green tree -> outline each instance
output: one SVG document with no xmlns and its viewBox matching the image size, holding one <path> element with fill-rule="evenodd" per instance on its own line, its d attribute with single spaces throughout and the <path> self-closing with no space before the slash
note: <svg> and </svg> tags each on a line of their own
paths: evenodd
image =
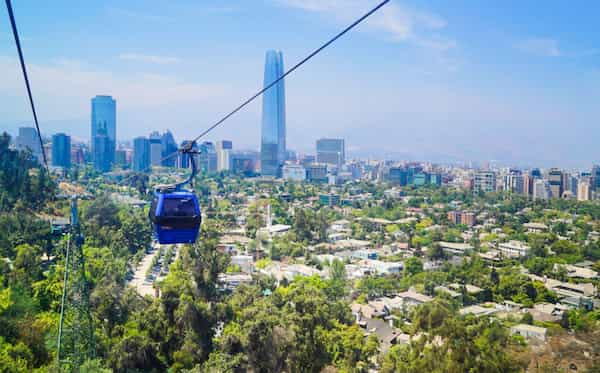
<svg viewBox="0 0 600 373">
<path fill-rule="evenodd" d="M 35 247 L 28 244 L 23 244 L 16 248 L 17 253 L 12 274 L 15 282 L 24 286 L 29 289 L 33 282 L 39 280 L 41 277 L 41 250 L 39 247 Z"/>
<path fill-rule="evenodd" d="M 434 243 L 428 248 L 427 253 L 427 257 L 432 260 L 441 260 L 446 258 L 446 254 L 442 248 L 439 243 Z"/>
<path fill-rule="evenodd" d="M 329 295 L 335 299 L 339 299 L 346 294 L 347 279 L 345 267 L 344 263 L 338 259 L 336 259 L 331 262 L 330 269 L 330 278 L 328 287 L 328 291 Z"/>
<path fill-rule="evenodd" d="M 119 233 L 123 239 L 123 244 L 132 255 L 149 247 L 152 235 L 151 227 L 147 220 L 147 217 L 143 215 L 140 211 L 128 211 L 121 214 L 120 215 L 121 226 L 119 230 Z"/>
<path fill-rule="evenodd" d="M 418 258 L 414 257 L 409 257 L 404 263 L 404 271 L 405 275 L 410 276 L 414 275 L 423 271 L 423 265 L 422 261 Z"/>
<path fill-rule="evenodd" d="M 298 240 L 301 241 L 307 241 L 307 242 L 312 240 L 312 232 L 310 223 L 306 213 L 304 209 L 297 208 L 294 212 L 293 229 L 295 233 Z"/>
</svg>

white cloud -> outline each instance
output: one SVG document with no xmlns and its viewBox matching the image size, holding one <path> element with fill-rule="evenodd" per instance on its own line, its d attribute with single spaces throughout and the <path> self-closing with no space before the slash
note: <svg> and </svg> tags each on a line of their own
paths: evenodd
<svg viewBox="0 0 600 373">
<path fill-rule="evenodd" d="M 61 60 L 48 64 L 29 64 L 28 69 L 34 95 L 40 111 L 47 118 L 58 118 L 88 116 L 90 98 L 98 94 L 110 94 L 117 98 L 121 109 L 128 110 L 137 110 L 150 109 L 158 106 L 172 108 L 179 105 L 204 103 L 214 97 L 221 97 L 225 90 L 219 86 L 196 84 L 168 75 L 140 73 L 135 74 L 108 72 L 87 64 L 72 60 Z M 24 86 L 19 68 L 18 61 L 12 57 L 0 56 L 0 97 L 19 97 L 21 91 L 24 96 Z M 14 110 L 5 107 L 3 111 Z"/>
<path fill-rule="evenodd" d="M 161 65 L 174 64 L 180 62 L 180 59 L 176 57 L 164 56 L 152 55 L 148 55 L 132 53 L 123 53 L 119 55 L 119 59 L 129 61 L 157 64 Z"/>
<path fill-rule="evenodd" d="M 433 49 L 437 51 L 445 51 L 456 47 L 456 42 L 438 35 L 434 37 L 432 33 L 446 28 L 447 22 L 440 16 L 431 12 L 409 8 L 394 2 L 386 5 L 366 21 L 366 25 L 370 30 L 382 32 L 393 40 L 399 42 L 411 42 L 419 46 Z M 369 9 L 362 0 L 275 0 L 281 5 L 318 13 L 332 17 L 338 22 L 348 23 Z M 376 2 L 372 2 L 373 7 Z"/>
<path fill-rule="evenodd" d="M 559 47 L 557 40 L 549 38 L 529 38 L 520 41 L 516 43 L 516 48 L 520 50 L 525 53 L 538 56 L 547 57 L 558 57 L 562 55 L 562 53 Z"/>
</svg>

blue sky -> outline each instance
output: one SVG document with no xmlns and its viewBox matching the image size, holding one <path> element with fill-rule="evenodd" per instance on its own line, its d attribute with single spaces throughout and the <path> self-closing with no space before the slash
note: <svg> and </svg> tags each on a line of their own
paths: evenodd
<svg viewBox="0 0 600 373">
<path fill-rule="evenodd" d="M 288 147 L 305 152 L 313 151 L 315 139 L 325 136 L 344 136 L 350 154 L 438 161 L 499 161 L 505 164 L 586 167 L 600 160 L 600 25 L 600 2 L 532 1 L 393 1 L 386 8 L 286 80 Z M 177 140 L 193 137 L 260 87 L 266 49 L 282 49 L 288 68 L 378 1 L 369 0 L 141 1 L 53 1 L 15 0 L 13 6 L 18 22 L 44 134 L 63 131 L 85 139 L 89 134 L 89 99 L 96 94 L 112 94 L 118 101 L 118 138 L 127 139 L 156 130 L 171 129 Z M 31 121 L 6 11 L 0 8 L 0 127 L 13 132 L 16 127 Z M 260 132 L 260 100 L 211 135 L 209 139 L 231 138 L 238 148 L 258 148 Z"/>
</svg>

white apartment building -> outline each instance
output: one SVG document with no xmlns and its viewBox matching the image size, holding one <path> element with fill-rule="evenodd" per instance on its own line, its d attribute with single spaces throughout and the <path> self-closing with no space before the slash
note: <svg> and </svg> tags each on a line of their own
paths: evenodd
<svg viewBox="0 0 600 373">
<path fill-rule="evenodd" d="M 520 241 L 511 240 L 511 241 L 499 244 L 498 249 L 505 257 L 512 258 L 516 258 L 526 256 L 528 255 L 531 248 L 525 243 Z"/>
</svg>

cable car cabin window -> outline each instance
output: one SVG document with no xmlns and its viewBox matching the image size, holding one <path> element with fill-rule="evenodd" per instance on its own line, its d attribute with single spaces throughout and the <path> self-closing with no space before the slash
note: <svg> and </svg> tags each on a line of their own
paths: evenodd
<svg viewBox="0 0 600 373">
<path fill-rule="evenodd" d="M 161 229 L 166 230 L 191 229 L 198 229 L 201 222 L 201 217 L 197 211 L 196 206 L 196 202 L 194 198 L 186 197 L 180 197 L 178 198 L 164 198 L 162 202 L 162 208 L 159 215 L 156 218 L 156 224 L 160 226 Z"/>
<path fill-rule="evenodd" d="M 190 198 L 182 199 L 177 199 L 165 198 L 163 204 L 162 217 L 192 217 L 196 216 L 196 213 L 194 201 Z"/>
</svg>

